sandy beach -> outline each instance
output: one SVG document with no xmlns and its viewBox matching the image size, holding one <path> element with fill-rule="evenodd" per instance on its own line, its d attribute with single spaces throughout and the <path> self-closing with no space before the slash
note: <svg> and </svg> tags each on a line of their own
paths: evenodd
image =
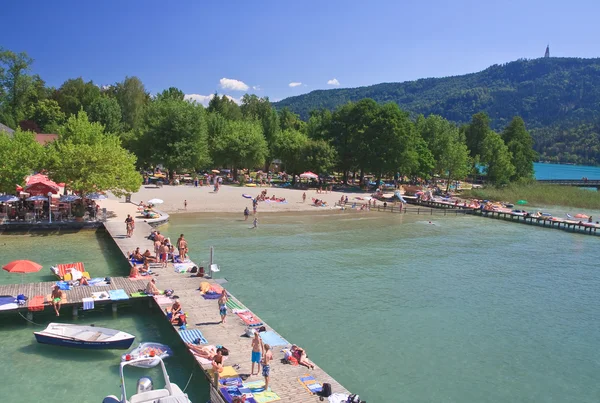
<svg viewBox="0 0 600 403">
<path fill-rule="evenodd" d="M 286 203 L 274 202 L 259 202 L 257 213 L 297 211 L 310 211 L 314 212 L 327 211 L 334 208 L 335 203 L 339 201 L 342 195 L 348 196 L 349 201 L 357 200 L 354 197 L 365 197 L 367 193 L 351 193 L 334 191 L 330 193 L 317 193 L 315 189 L 301 190 L 272 187 L 244 187 L 224 185 L 217 193 L 213 192 L 213 187 L 206 186 L 197 188 L 189 185 L 181 185 L 177 186 L 165 186 L 158 188 L 151 186 L 142 186 L 138 192 L 132 194 L 131 201 L 136 204 L 142 201 L 146 202 L 151 199 L 158 198 L 165 202 L 157 206 L 158 210 L 168 213 L 201 212 L 242 213 L 247 206 L 252 212 L 252 200 L 241 196 L 247 194 L 256 198 L 262 190 L 267 189 L 267 197 L 286 198 Z M 101 201 L 101 206 L 106 207 L 110 210 L 114 210 L 115 197 L 111 195 L 109 200 Z M 312 198 L 317 198 L 327 202 L 328 207 L 317 207 L 313 205 Z M 302 195 L 306 191 L 306 202 L 302 203 Z M 187 208 L 184 207 L 184 200 L 187 200 Z M 124 197 L 118 201 L 125 201 Z"/>
</svg>

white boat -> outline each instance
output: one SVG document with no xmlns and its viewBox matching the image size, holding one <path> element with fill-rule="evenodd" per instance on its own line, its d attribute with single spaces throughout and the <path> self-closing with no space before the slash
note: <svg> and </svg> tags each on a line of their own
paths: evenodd
<svg viewBox="0 0 600 403">
<path fill-rule="evenodd" d="M 165 384 L 163 389 L 154 389 L 152 378 L 146 377 L 139 378 L 137 382 L 136 393 L 131 396 L 128 401 L 126 392 L 124 374 L 124 367 L 129 365 L 133 366 L 137 366 L 139 360 L 143 361 L 146 359 L 142 358 L 141 359 L 122 362 L 120 365 L 121 389 L 121 397 L 119 398 L 114 395 L 106 396 L 101 403 L 191 403 L 187 395 L 176 384 L 171 383 L 163 361 L 159 357 L 159 361 L 161 368 Z"/>
<path fill-rule="evenodd" d="M 45 330 L 38 332 L 34 332 L 37 341 L 40 343 L 87 349 L 126 349 L 130 347 L 136 337 L 128 333 L 117 330 L 93 326 L 57 323 L 50 323 Z"/>
<path fill-rule="evenodd" d="M 146 342 L 141 344 L 130 352 L 122 355 L 121 360 L 122 362 L 135 360 L 134 366 L 145 368 L 149 368 L 157 366 L 161 360 L 170 357 L 173 353 L 169 346 L 160 343 L 152 342 Z"/>
</svg>

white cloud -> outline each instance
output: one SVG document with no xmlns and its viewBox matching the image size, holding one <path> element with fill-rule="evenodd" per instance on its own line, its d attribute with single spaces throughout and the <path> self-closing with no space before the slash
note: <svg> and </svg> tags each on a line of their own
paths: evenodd
<svg viewBox="0 0 600 403">
<path fill-rule="evenodd" d="M 340 82 L 335 78 L 328 80 L 327 83 L 329 85 L 335 86 L 339 86 L 340 84 Z"/>
<path fill-rule="evenodd" d="M 256 85 L 252 87 L 255 91 L 260 91 L 261 89 L 260 85 Z"/>
<path fill-rule="evenodd" d="M 237 98 L 227 95 L 225 95 L 225 97 L 233 101 L 237 104 L 241 104 L 241 98 Z"/>
<path fill-rule="evenodd" d="M 300 82 L 290 82 L 288 85 L 293 88 L 293 87 L 297 87 L 303 84 Z"/>
<path fill-rule="evenodd" d="M 235 79 L 223 78 L 221 79 L 220 80 L 220 84 L 221 88 L 226 89 L 228 89 L 238 91 L 247 91 L 249 87 L 248 85 L 241 81 Z"/>
<path fill-rule="evenodd" d="M 190 102 L 194 102 L 207 106 L 209 102 L 214 96 L 214 94 L 207 95 L 193 94 L 188 94 L 184 95 L 184 100 L 186 100 Z"/>
</svg>

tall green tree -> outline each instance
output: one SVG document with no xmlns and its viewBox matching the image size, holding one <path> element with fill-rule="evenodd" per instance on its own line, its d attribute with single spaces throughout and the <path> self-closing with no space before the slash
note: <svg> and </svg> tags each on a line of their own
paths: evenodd
<svg viewBox="0 0 600 403">
<path fill-rule="evenodd" d="M 268 151 L 267 144 L 262 132 L 262 128 L 260 122 L 256 121 L 234 120 L 229 120 L 211 141 L 211 147 L 213 159 L 217 166 L 226 166 L 232 168 L 234 179 L 237 179 L 237 170 L 243 168 L 252 168 L 263 165 Z"/>
<path fill-rule="evenodd" d="M 207 109 L 208 112 L 213 113 L 218 113 L 228 120 L 238 120 L 242 119 L 242 112 L 239 105 L 235 101 L 229 97 L 225 95 L 219 97 L 219 95 L 215 93 L 213 97 L 209 102 Z"/>
<path fill-rule="evenodd" d="M 261 122 L 263 134 L 268 146 L 268 153 L 265 159 L 265 171 L 268 171 L 275 154 L 274 152 L 275 142 L 279 132 L 280 132 L 279 121 L 279 117 L 276 110 L 272 106 L 267 97 L 260 98 L 253 94 L 245 94 L 242 98 L 240 107 L 243 117 L 250 120 L 254 119 Z"/>
<path fill-rule="evenodd" d="M 53 97 L 58 103 L 64 113 L 68 116 L 76 114 L 82 109 L 86 110 L 96 99 L 100 97 L 100 88 L 91 81 L 85 82 L 80 76 L 79 78 L 66 80 L 58 90 L 54 93 Z"/>
<path fill-rule="evenodd" d="M 329 138 L 328 130 L 329 130 L 332 120 L 332 114 L 330 110 L 324 109 L 319 109 L 311 112 L 306 126 L 307 134 L 311 139 L 325 139 Z"/>
<path fill-rule="evenodd" d="M 320 139 L 308 139 L 304 147 L 302 154 L 303 154 L 302 159 L 304 167 L 300 170 L 304 171 L 307 170 L 320 173 L 329 173 L 336 164 L 337 162 L 337 154 L 334 148 L 326 140 Z"/>
<path fill-rule="evenodd" d="M 136 157 L 122 147 L 118 136 L 104 133 L 102 124 L 89 122 L 87 114 L 82 110 L 76 115 L 69 117 L 59 138 L 48 146 L 47 167 L 50 178 L 58 182 L 64 182 L 68 188 L 79 194 L 102 191 L 109 191 L 118 196 L 137 191 L 142 183 L 141 176 L 136 169 Z"/>
<path fill-rule="evenodd" d="M 157 95 L 157 99 L 163 100 L 167 99 L 180 100 L 184 100 L 184 96 L 185 96 L 184 92 L 179 89 L 175 87 L 169 87 L 169 88 L 162 91 L 162 92 Z"/>
<path fill-rule="evenodd" d="M 210 162 L 210 158 L 207 140 L 207 119 L 205 110 L 202 106 L 182 100 L 169 99 L 156 99 L 148 105 L 143 129 L 137 148 L 142 164 L 162 164 L 171 172 L 175 170 L 199 169 L 207 166 Z"/>
<path fill-rule="evenodd" d="M 485 112 L 479 112 L 473 116 L 470 124 L 466 126 L 465 131 L 466 144 L 469 149 L 471 157 L 475 158 L 482 155 L 483 149 L 483 143 L 490 131 L 490 120 L 488 116 Z"/>
<path fill-rule="evenodd" d="M 527 131 L 523 119 L 517 116 L 513 118 L 511 122 L 502 133 L 502 137 L 512 156 L 511 161 L 515 168 L 515 172 L 511 179 L 514 180 L 533 178 L 534 170 L 533 163 L 537 158 L 537 154 L 533 149 L 533 140 L 531 136 Z"/>
<path fill-rule="evenodd" d="M 43 133 L 58 133 L 61 125 L 65 123 L 66 117 L 59 105 L 54 99 L 44 99 L 32 105 L 30 113 L 32 119 L 37 125 Z"/>
<path fill-rule="evenodd" d="M 150 100 L 150 97 L 140 79 L 135 77 L 126 77 L 123 82 L 116 83 L 107 90 L 108 95 L 115 97 L 118 102 L 121 109 L 122 117 L 122 121 L 124 125 L 123 130 L 137 130 L 143 122 L 145 109 Z"/>
<path fill-rule="evenodd" d="M 511 153 L 499 134 L 490 131 L 485 138 L 481 147 L 481 162 L 484 164 L 488 182 L 498 186 L 509 183 L 515 172 L 515 168 L 511 161 L 512 157 Z"/>
<path fill-rule="evenodd" d="M 113 133 L 120 133 L 122 116 L 121 109 L 117 100 L 106 96 L 101 96 L 93 101 L 89 106 L 86 111 L 88 114 L 90 121 L 101 123 L 104 127 L 106 132 Z"/>
<path fill-rule="evenodd" d="M 274 156 L 282 161 L 283 167 L 287 173 L 292 174 L 300 173 L 305 169 L 306 163 L 306 157 L 305 153 L 309 140 L 305 134 L 297 130 L 291 129 L 288 129 L 278 132 L 277 137 L 274 142 Z"/>
<path fill-rule="evenodd" d="M 471 170 L 472 164 L 471 159 L 469 155 L 469 151 L 464 138 L 464 134 L 459 132 L 457 128 L 447 132 L 443 139 L 443 148 L 444 152 L 440 154 L 436 162 L 436 167 L 441 176 L 446 177 L 447 185 L 446 191 L 448 191 L 451 183 L 454 181 L 463 179 L 468 175 Z"/>
<path fill-rule="evenodd" d="M 32 78 L 27 74 L 33 61 L 25 52 L 17 53 L 4 49 L 0 47 L 0 119 L 9 126 L 16 127 L 21 120 L 25 119 L 28 107 L 27 100 L 32 88 Z"/>
<path fill-rule="evenodd" d="M 35 134 L 31 132 L 27 132 L 17 129 L 11 137 L 3 131 L 0 131 L 0 192 L 11 194 L 15 194 L 16 190 L 16 185 L 24 186 L 26 176 L 31 174 L 34 170 L 38 170 L 44 166 L 45 158 L 45 149 L 35 140 Z"/>
<path fill-rule="evenodd" d="M 289 129 L 291 129 L 305 132 L 305 123 L 300 118 L 300 116 L 292 112 L 288 108 L 284 108 L 279 112 L 279 116 L 280 130 L 283 131 Z"/>
</svg>

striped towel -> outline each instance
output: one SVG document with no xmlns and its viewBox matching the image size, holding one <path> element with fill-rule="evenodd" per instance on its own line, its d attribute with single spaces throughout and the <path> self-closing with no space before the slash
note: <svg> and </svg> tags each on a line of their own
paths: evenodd
<svg viewBox="0 0 600 403">
<path fill-rule="evenodd" d="M 82 298 L 83 305 L 83 309 L 86 310 L 94 309 L 94 299 L 90 297 L 85 297 L 87 298 Z"/>
<path fill-rule="evenodd" d="M 241 310 L 247 310 L 247 309 L 243 304 L 239 303 L 231 298 L 230 297 L 226 303 L 226 306 L 232 310 L 236 309 Z"/>
<path fill-rule="evenodd" d="M 200 330 L 196 329 L 191 329 L 189 330 L 181 330 L 178 332 L 182 340 L 187 343 L 196 344 L 196 340 L 199 340 L 199 344 L 209 344 L 203 336 Z"/>
<path fill-rule="evenodd" d="M 117 289 L 119 290 L 111 290 L 109 291 L 110 299 L 113 300 L 125 300 L 129 299 L 129 297 L 126 292 L 122 289 Z"/>
</svg>

